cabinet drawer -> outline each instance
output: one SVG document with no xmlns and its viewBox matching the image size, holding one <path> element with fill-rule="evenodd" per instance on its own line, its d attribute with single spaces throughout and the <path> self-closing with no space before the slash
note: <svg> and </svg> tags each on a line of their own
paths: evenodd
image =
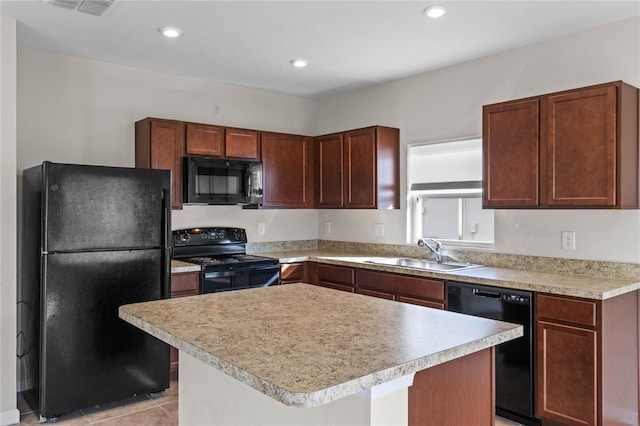
<svg viewBox="0 0 640 426">
<path fill-rule="evenodd" d="M 353 293 L 355 289 L 353 286 L 332 283 L 332 282 L 321 281 L 317 283 L 320 286 L 336 290 L 344 291 Z"/>
<path fill-rule="evenodd" d="M 366 270 L 357 270 L 357 285 L 361 287 L 376 290 L 380 290 L 403 295 L 440 300 L 445 300 L 444 281 L 425 278 L 412 277 L 401 275 L 384 273 Z"/>
<path fill-rule="evenodd" d="M 547 318 L 545 319 L 567 322 L 592 327 L 597 327 L 596 316 L 597 309 L 596 302 L 546 295 L 538 294 L 536 301 L 537 306 L 536 310 L 538 318 Z"/>
<path fill-rule="evenodd" d="M 357 293 L 369 296 L 381 298 L 389 300 L 394 300 L 395 296 L 391 293 L 384 292 L 371 290 L 361 288 L 357 290 Z"/>
<path fill-rule="evenodd" d="M 319 264 L 317 267 L 317 276 L 319 281 L 324 282 L 328 282 L 344 284 L 348 285 L 353 286 L 355 281 L 354 278 L 354 270 L 353 268 L 338 266 Z"/>
<path fill-rule="evenodd" d="M 195 295 L 199 294 L 199 278 L 200 274 L 197 272 L 192 272 L 188 273 L 171 274 L 171 297 L 177 297 L 191 295 Z"/>
<path fill-rule="evenodd" d="M 399 302 L 401 302 L 428 307 L 443 310 L 445 309 L 445 304 L 443 303 L 409 297 L 403 296 L 399 296 L 395 299 Z"/>
</svg>

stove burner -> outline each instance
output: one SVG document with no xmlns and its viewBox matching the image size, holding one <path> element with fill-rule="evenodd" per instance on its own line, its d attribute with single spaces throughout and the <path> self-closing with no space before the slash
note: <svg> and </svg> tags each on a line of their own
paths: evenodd
<svg viewBox="0 0 640 426">
<path fill-rule="evenodd" d="M 273 259 L 268 258 L 260 256 L 241 254 L 237 254 L 235 255 L 214 257 L 210 257 L 204 256 L 187 258 L 182 260 L 187 262 L 199 264 L 203 266 L 224 265 L 233 264 L 248 263 L 269 261 L 273 261 Z"/>
</svg>

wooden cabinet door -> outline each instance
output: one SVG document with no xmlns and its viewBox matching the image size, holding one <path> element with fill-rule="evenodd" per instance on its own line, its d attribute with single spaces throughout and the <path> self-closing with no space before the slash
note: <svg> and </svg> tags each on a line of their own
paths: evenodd
<svg viewBox="0 0 640 426">
<path fill-rule="evenodd" d="M 539 202 L 538 190 L 539 184 L 539 150 L 540 142 L 539 119 L 539 99 L 534 99 L 483 106 L 483 207 L 524 207 L 537 206 Z"/>
<path fill-rule="evenodd" d="M 317 176 L 317 207 L 324 208 L 338 208 L 344 206 L 344 165 L 343 134 L 335 134 L 319 137 L 318 136 L 316 146 Z"/>
<path fill-rule="evenodd" d="M 172 174 L 172 209 L 182 209 L 182 158 L 184 154 L 185 132 L 184 123 L 178 121 L 147 118 L 135 123 L 135 167 L 171 170 Z"/>
<path fill-rule="evenodd" d="M 262 133 L 261 137 L 262 141 L 263 185 L 263 207 L 300 208 L 313 208 L 313 149 L 311 137 L 273 133 Z"/>
<path fill-rule="evenodd" d="M 354 268 L 323 264 L 316 264 L 313 270 L 312 284 L 318 285 L 334 289 L 350 292 L 354 292 L 355 274 Z"/>
<path fill-rule="evenodd" d="M 597 331 L 538 320 L 537 325 L 537 346 L 536 377 L 537 416 L 565 425 L 597 425 L 598 382 L 597 355 Z"/>
<path fill-rule="evenodd" d="M 444 307 L 445 293 L 445 284 L 442 280 L 403 275 L 364 269 L 356 269 L 355 283 L 358 290 L 364 290 L 390 293 L 395 296 L 395 300 L 407 303 L 418 304 L 424 306 L 442 308 Z"/>
<path fill-rule="evenodd" d="M 225 156 L 229 158 L 238 158 L 254 160 L 260 160 L 260 149 L 259 144 L 258 131 L 242 129 L 226 128 L 225 131 Z"/>
<path fill-rule="evenodd" d="M 368 128 L 345 133 L 344 139 L 344 160 L 345 164 L 344 179 L 344 206 L 350 208 L 376 208 L 377 178 L 376 137 L 374 128 Z"/>
<path fill-rule="evenodd" d="M 609 85 L 590 89 L 578 90 L 546 97 L 547 183 L 547 205 L 552 206 L 616 206 L 616 86 Z"/>
<path fill-rule="evenodd" d="M 224 156 L 224 128 L 216 126 L 192 123 L 186 123 L 186 154 L 219 157 Z"/>
</svg>

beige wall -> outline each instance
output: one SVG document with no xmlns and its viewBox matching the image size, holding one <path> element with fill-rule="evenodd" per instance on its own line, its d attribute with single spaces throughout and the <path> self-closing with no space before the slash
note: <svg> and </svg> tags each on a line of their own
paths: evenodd
<svg viewBox="0 0 640 426">
<path fill-rule="evenodd" d="M 16 254 L 16 199 L 17 195 L 16 178 L 16 20 L 2 17 L 0 21 L 0 343 L 0 426 L 19 422 L 19 414 L 16 408 L 16 266 L 17 261 Z"/>
<path fill-rule="evenodd" d="M 411 143 L 452 139 L 481 135 L 481 105 L 490 103 L 618 80 L 640 87 L 640 18 L 633 18 L 602 27 L 520 48 L 374 87 L 353 92 L 321 101 L 318 116 L 318 133 L 326 133 L 375 124 L 382 124 L 401 128 L 402 147 Z M 495 251 L 504 253 L 640 263 L 640 211 L 583 210 L 545 211 L 523 210 L 495 210 Z M 319 214 L 318 233 L 320 239 L 399 243 L 406 242 L 406 213 L 394 211 L 373 212 L 321 210 Z M 561 231 L 576 231 L 576 251 L 560 250 Z M 385 239 L 374 237 L 374 223 L 384 223 Z M 401 149 L 401 170 L 406 170 L 406 149 Z M 406 201 L 406 177 L 402 174 L 402 200 Z M 332 234 L 324 234 L 324 222 L 331 222 Z"/>
<path fill-rule="evenodd" d="M 18 169 L 22 170 L 47 160 L 57 162 L 126 166 L 134 166 L 134 122 L 147 116 L 307 135 L 315 134 L 317 102 L 309 100 L 202 80 L 181 77 L 25 48 L 18 48 Z M 173 229 L 213 225 L 247 227 L 249 241 L 255 241 L 317 238 L 317 212 L 312 210 L 276 211 L 243 210 L 239 207 L 193 206 L 173 213 Z M 266 234 L 258 236 L 258 223 L 265 223 Z"/>
</svg>

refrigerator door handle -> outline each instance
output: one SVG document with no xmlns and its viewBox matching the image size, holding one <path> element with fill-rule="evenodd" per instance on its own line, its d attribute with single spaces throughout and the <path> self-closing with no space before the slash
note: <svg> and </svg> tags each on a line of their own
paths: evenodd
<svg viewBox="0 0 640 426">
<path fill-rule="evenodd" d="M 172 234 L 171 229 L 171 197 L 170 190 L 163 189 L 162 205 L 163 235 L 163 280 L 162 285 L 161 298 L 170 298 L 171 288 L 171 258 L 172 242 L 171 238 Z"/>
</svg>

